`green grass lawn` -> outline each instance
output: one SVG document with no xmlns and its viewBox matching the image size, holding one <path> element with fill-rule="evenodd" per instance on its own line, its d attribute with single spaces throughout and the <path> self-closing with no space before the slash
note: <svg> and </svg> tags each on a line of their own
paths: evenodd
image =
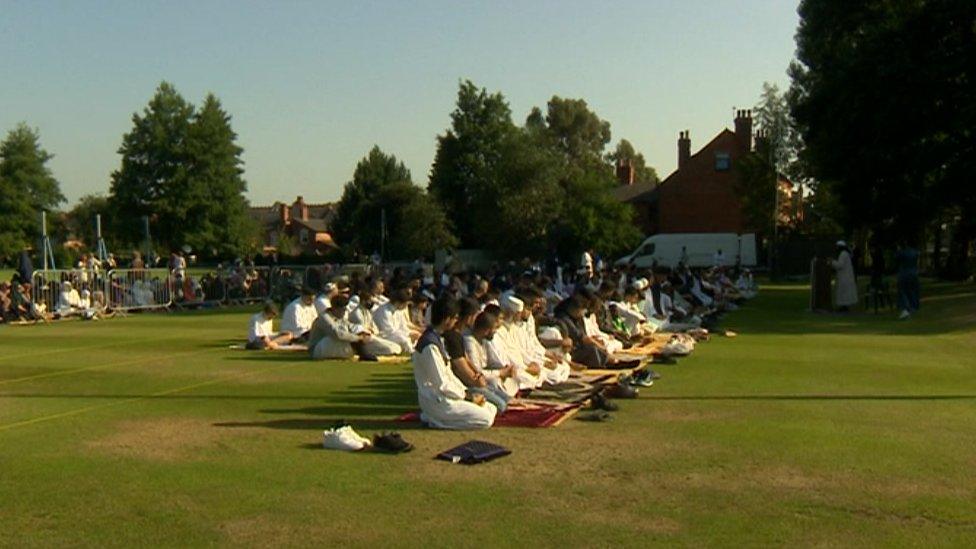
<svg viewBox="0 0 976 549">
<path fill-rule="evenodd" d="M 499 429 L 476 433 L 441 432 L 390 423 L 390 419 L 417 405 L 409 366 L 307 361 L 303 355 L 242 352 L 226 348 L 244 330 L 248 311 L 238 310 L 132 316 L 99 322 L 72 322 L 24 327 L 0 326 L 0 546 L 267 545 L 551 546 L 682 545 L 974 546 L 976 536 L 976 288 L 955 285 L 927 285 L 921 314 L 906 323 L 887 315 L 815 316 L 804 311 L 808 292 L 801 286 L 769 286 L 757 300 L 725 321 L 740 337 L 713 339 L 677 365 L 660 367 L 664 378 L 634 401 L 621 401 L 614 421 L 603 425 L 572 421 L 554 429 Z M 417 446 L 415 452 L 397 456 L 341 453 L 319 449 L 322 430 L 345 417 L 364 435 L 395 427 Z M 453 465 L 432 459 L 436 453 L 474 437 L 510 446 L 512 456 L 478 466 Z"/>
</svg>

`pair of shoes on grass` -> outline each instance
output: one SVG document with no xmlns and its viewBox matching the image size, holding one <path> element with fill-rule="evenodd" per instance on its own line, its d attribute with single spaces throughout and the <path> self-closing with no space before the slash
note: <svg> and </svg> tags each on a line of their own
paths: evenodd
<svg viewBox="0 0 976 549">
<path fill-rule="evenodd" d="M 323 431 L 323 448 L 347 451 L 361 451 L 373 445 L 371 440 L 356 433 L 349 424 L 342 424 L 335 427 Z"/>
<path fill-rule="evenodd" d="M 650 369 L 647 369 L 637 372 L 625 381 L 632 386 L 648 387 L 653 386 L 655 380 L 660 378 L 660 375 Z"/>
<path fill-rule="evenodd" d="M 403 439 L 399 433 L 393 432 L 374 435 L 372 440 L 362 436 L 355 432 L 350 425 L 344 422 L 339 422 L 336 426 L 323 432 L 323 447 L 327 449 L 333 449 L 347 451 L 360 451 L 372 448 L 381 451 L 392 453 L 401 453 L 408 452 L 413 449 L 413 445 Z"/>
</svg>

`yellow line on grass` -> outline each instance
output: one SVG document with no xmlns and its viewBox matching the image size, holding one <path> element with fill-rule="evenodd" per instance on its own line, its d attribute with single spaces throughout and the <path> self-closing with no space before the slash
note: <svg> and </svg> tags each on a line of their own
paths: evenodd
<svg viewBox="0 0 976 549">
<path fill-rule="evenodd" d="M 8 424 L 0 425 L 0 432 L 20 427 L 72 416 L 99 409 L 106 408 L 159 397 L 181 392 L 197 388 L 221 383 L 281 369 L 302 363 L 295 362 L 279 365 L 256 371 L 236 375 L 226 376 L 219 379 L 206 381 L 172 389 L 156 392 L 151 394 L 113 402 L 89 406 L 65 412 L 29 419 Z"/>
<path fill-rule="evenodd" d="M 75 373 L 119 366 L 159 361 L 173 358 L 189 356 L 220 350 L 226 350 L 222 347 L 217 347 L 177 354 L 169 354 L 164 356 L 156 357 L 142 358 L 105 364 L 99 364 L 67 370 L 61 370 L 17 378 L 4 380 L 0 380 L 0 385 L 4 385 L 19 382 L 68 375 Z"/>
</svg>

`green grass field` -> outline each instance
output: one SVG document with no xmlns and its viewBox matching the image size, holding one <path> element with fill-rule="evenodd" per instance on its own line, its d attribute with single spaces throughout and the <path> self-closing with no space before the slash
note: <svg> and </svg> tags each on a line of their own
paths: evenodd
<svg viewBox="0 0 976 549">
<path fill-rule="evenodd" d="M 655 544 L 698 546 L 974 546 L 976 536 L 976 288 L 928 284 L 920 316 L 900 323 L 890 315 L 815 316 L 804 312 L 807 290 L 799 286 L 766 286 L 761 297 L 725 321 L 740 337 L 713 339 L 677 365 L 660 367 L 664 377 L 637 400 L 623 401 L 614 421 L 603 425 L 572 421 L 554 429 L 499 429 L 476 433 L 439 432 L 389 422 L 416 404 L 409 366 L 311 362 L 302 355 L 242 352 L 226 348 L 244 330 L 247 310 L 145 315 L 103 321 L 0 327 L 0 546 L 323 546 L 340 545 L 453 546 L 641 546 Z M 417 447 L 413 453 L 395 456 L 320 450 L 321 431 L 343 417 L 364 434 L 397 427 Z M 510 446 L 512 456 L 478 466 L 453 465 L 432 459 L 436 453 L 474 437 Z"/>
</svg>

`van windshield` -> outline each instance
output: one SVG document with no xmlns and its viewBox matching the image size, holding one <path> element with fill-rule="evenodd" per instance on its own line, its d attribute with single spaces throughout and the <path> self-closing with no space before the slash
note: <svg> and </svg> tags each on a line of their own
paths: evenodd
<svg viewBox="0 0 976 549">
<path fill-rule="evenodd" d="M 655 251 L 655 243 L 646 243 L 637 255 L 642 256 L 653 255 Z"/>
</svg>

